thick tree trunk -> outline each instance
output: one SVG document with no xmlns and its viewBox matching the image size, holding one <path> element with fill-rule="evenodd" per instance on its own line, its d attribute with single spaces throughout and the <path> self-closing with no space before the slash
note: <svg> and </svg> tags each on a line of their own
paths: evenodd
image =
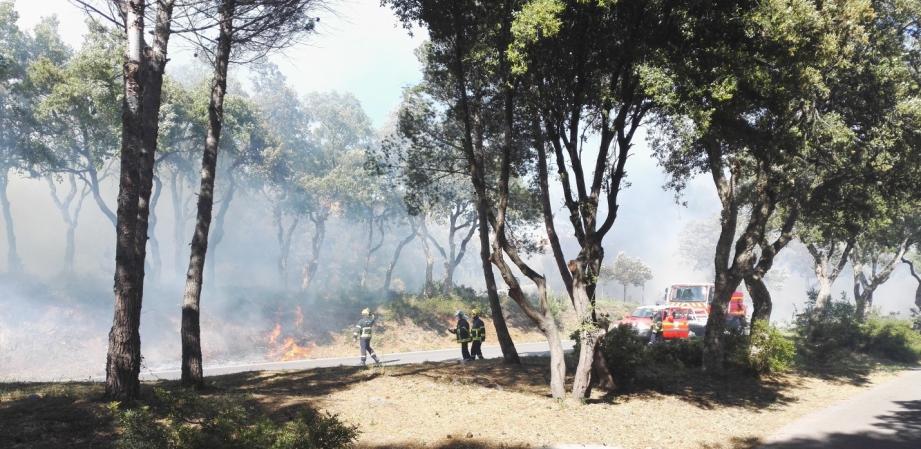
<svg viewBox="0 0 921 449">
<path fill-rule="evenodd" d="M 123 70 L 124 94 L 122 110 L 122 138 L 116 232 L 116 258 L 113 325 L 110 331 L 106 367 L 106 396 L 111 399 L 122 400 L 132 400 L 138 397 L 140 391 L 139 376 L 141 357 L 139 328 L 140 322 L 141 280 L 138 275 L 139 263 L 135 249 L 139 191 L 139 158 L 143 140 L 142 112 L 143 94 L 142 58 L 145 2 L 141 0 L 130 0 L 122 3 L 126 34 L 126 59 Z"/>
<path fill-rule="evenodd" d="M 142 301 L 145 275 L 149 227 L 149 217 L 151 213 L 151 197 L 154 180 L 154 169 L 159 131 L 159 112 L 161 104 L 163 78 L 167 61 L 168 43 L 171 31 L 173 4 L 174 0 L 159 0 L 156 21 L 153 34 L 154 38 L 153 45 L 145 50 L 148 54 L 145 59 L 142 118 L 143 143 L 139 156 L 139 166 L 138 213 L 135 236 L 135 249 L 138 260 L 139 293 Z"/>
<path fill-rule="evenodd" d="M 749 275 L 744 278 L 745 283 L 753 302 L 753 310 L 751 319 L 752 329 L 756 321 L 769 322 L 772 310 L 772 298 L 769 290 L 761 277 L 757 275 Z"/>
<path fill-rule="evenodd" d="M 7 271 L 13 273 L 21 271 L 22 267 L 21 259 L 18 254 L 16 237 L 14 227 L 14 222 L 9 199 L 7 193 L 7 189 L 9 181 L 9 169 L 0 170 L 0 207 L 2 210 L 5 227 L 5 232 L 7 247 Z"/>
<path fill-rule="evenodd" d="M 224 0 L 219 8 L 219 33 L 208 113 L 208 131 L 202 158 L 201 179 L 197 211 L 197 218 L 191 246 L 191 252 L 183 301 L 181 330 L 182 344 L 182 367 L 181 381 L 184 386 L 203 387 L 202 360 L 200 334 L 200 304 L 204 267 L 208 244 L 208 239 L 212 216 L 213 200 L 217 160 L 223 117 L 223 105 L 226 89 L 228 65 L 231 49 L 232 29 L 235 5 L 235 0 Z"/>
<path fill-rule="evenodd" d="M 597 273 L 596 265 L 600 265 L 601 255 L 601 248 L 588 246 L 580 252 L 579 258 L 569 262 L 569 270 L 572 276 L 573 298 L 577 316 L 582 327 L 579 337 L 580 345 L 579 359 L 573 379 L 572 396 L 577 399 L 582 400 L 590 396 L 592 385 L 592 374 L 596 365 L 595 361 L 596 347 L 604 333 L 596 327 L 597 319 L 595 314 L 593 293 L 595 288 L 591 273 Z"/>
</svg>

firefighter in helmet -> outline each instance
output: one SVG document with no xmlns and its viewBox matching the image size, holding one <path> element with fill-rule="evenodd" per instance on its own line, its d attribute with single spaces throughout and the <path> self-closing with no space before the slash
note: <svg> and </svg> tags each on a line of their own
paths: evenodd
<svg viewBox="0 0 921 449">
<path fill-rule="evenodd" d="M 367 307 L 361 311 L 363 317 L 357 324 L 352 338 L 359 340 L 361 365 L 365 367 L 367 354 L 370 354 L 376 364 L 381 364 L 371 345 L 372 327 L 376 320 L 376 317 Z"/>
<path fill-rule="evenodd" d="M 468 361 L 472 359 L 468 349 L 468 344 L 471 340 L 470 331 L 470 326 L 462 310 L 458 310 L 455 314 L 457 321 L 456 325 L 454 329 L 449 329 L 447 330 L 456 336 L 456 341 L 461 344 L 461 352 L 463 361 Z"/>
<path fill-rule="evenodd" d="M 480 317 L 480 311 L 475 308 L 472 311 L 472 317 L 470 334 L 471 338 L 471 360 L 478 358 L 482 360 L 484 357 L 482 353 L 481 347 L 486 337 L 486 333 L 485 324 Z"/>
</svg>

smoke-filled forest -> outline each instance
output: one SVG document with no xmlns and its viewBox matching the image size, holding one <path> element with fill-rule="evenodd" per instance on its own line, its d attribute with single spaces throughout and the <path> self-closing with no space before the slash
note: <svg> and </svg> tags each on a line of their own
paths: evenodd
<svg viewBox="0 0 921 449">
<path fill-rule="evenodd" d="M 79 425 L 36 447 L 218 447 L 376 447 L 365 430 L 385 428 L 387 448 L 468 439 L 476 447 L 494 447 L 503 437 L 446 424 L 427 435 L 427 417 L 405 429 L 384 417 L 365 425 L 352 419 L 349 400 L 374 394 L 371 407 L 427 410 L 433 398 L 395 399 L 378 390 L 361 393 L 362 384 L 399 389 L 478 388 L 509 396 L 507 405 L 546 403 L 567 430 L 505 434 L 514 444 L 607 443 L 637 448 L 671 444 L 669 423 L 655 423 L 657 432 L 600 432 L 617 406 L 656 411 L 662 396 L 694 408 L 772 406 L 798 387 L 805 398 L 781 419 L 699 438 L 700 447 L 762 447 L 766 431 L 826 404 L 814 398 L 845 397 L 921 360 L 921 38 L 918 2 L 850 0 L 702 1 L 509 0 L 501 1 L 388 0 L 350 3 L 327 0 L 73 0 L 46 4 L 0 0 L 0 383 L 0 416 L 23 416 L 18 401 L 94 395 L 92 414 L 112 427 L 78 444 Z M 308 369 L 280 386 L 248 372 Z M 208 396 L 266 390 L 271 399 Z M 285 411 L 291 398 L 302 398 L 309 411 Z M 30 447 L 25 433 L 1 444 Z M 340 371 L 348 367 L 374 361 L 369 371 Z M 77 390 L 48 394 L 58 381 Z M 482 343 L 492 361 L 475 360 Z M 202 412 L 217 424 L 194 424 Z M 122 402 L 103 411 L 101 400 Z"/>
</svg>

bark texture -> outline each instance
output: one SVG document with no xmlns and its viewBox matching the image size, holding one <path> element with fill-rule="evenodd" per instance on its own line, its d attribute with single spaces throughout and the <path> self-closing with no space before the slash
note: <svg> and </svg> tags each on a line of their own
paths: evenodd
<svg viewBox="0 0 921 449">
<path fill-rule="evenodd" d="M 116 234 L 116 258 L 113 325 L 110 331 L 106 367 L 106 395 L 109 399 L 122 400 L 132 400 L 138 397 L 140 385 L 138 377 L 141 363 L 140 338 L 139 333 L 142 283 L 137 273 L 139 262 L 135 248 L 135 237 L 139 203 L 139 158 L 143 140 L 142 107 L 143 99 L 142 58 L 145 2 L 141 0 L 130 0 L 122 3 L 126 34 L 126 61 L 123 68 L 124 84 L 124 96 L 122 108 L 122 138 Z"/>
<path fill-rule="evenodd" d="M 197 209 L 196 225 L 192 240 L 190 257 L 183 301 L 181 330 L 182 352 L 181 381 L 184 386 L 203 387 L 202 360 L 200 334 L 200 307 L 204 268 L 208 244 L 208 239 L 212 218 L 215 179 L 219 144 L 223 119 L 223 105 L 226 92 L 227 74 L 232 41 L 235 0 L 224 0 L 219 9 L 219 32 L 208 112 L 208 129 L 202 158 L 201 179 Z"/>
</svg>

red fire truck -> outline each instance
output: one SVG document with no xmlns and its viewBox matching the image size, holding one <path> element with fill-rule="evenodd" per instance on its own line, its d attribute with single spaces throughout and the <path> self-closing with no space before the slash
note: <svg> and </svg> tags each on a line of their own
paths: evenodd
<svg viewBox="0 0 921 449">
<path fill-rule="evenodd" d="M 689 324 L 690 332 L 699 336 L 703 335 L 714 294 L 714 284 L 696 283 L 688 283 L 684 284 L 674 284 L 665 290 L 665 305 L 672 307 L 678 307 L 690 309 L 693 313 L 689 317 Z M 742 292 L 736 291 L 732 295 L 727 312 L 727 321 L 730 327 L 736 327 L 741 326 L 746 322 L 747 310 Z"/>
</svg>

